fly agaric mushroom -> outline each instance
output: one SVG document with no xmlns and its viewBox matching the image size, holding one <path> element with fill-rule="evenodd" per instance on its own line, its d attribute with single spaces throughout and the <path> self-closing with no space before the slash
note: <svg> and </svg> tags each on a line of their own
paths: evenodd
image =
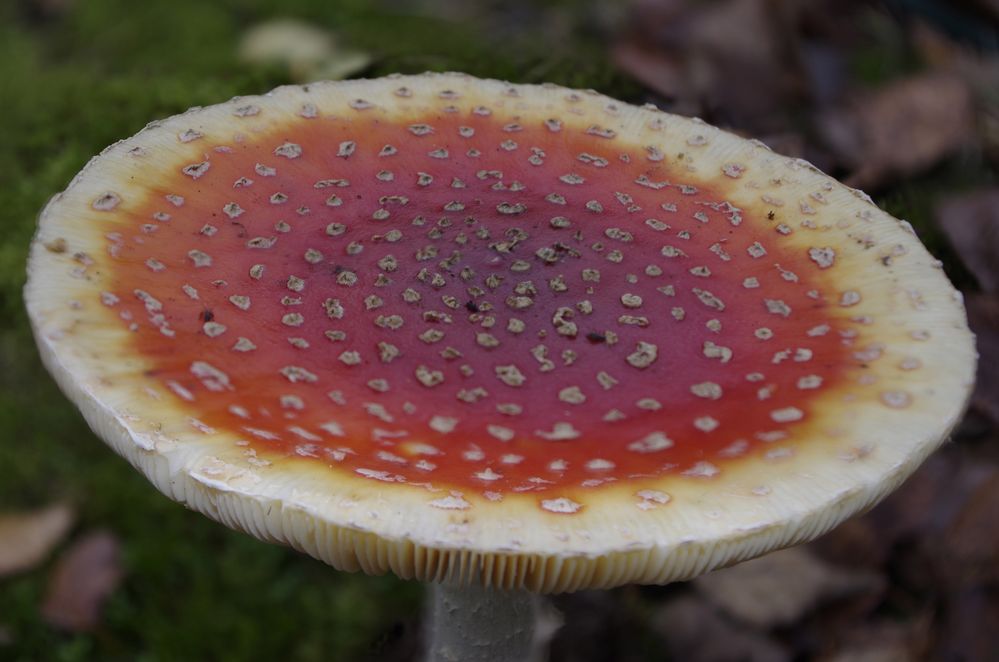
<svg viewBox="0 0 999 662">
<path fill-rule="evenodd" d="M 807 164 L 701 123 L 585 92 L 430 74 L 280 88 L 265 96 L 237 99 L 158 122 L 97 156 L 43 212 L 30 259 L 26 301 L 44 362 L 96 432 L 172 499 L 261 539 L 289 544 L 336 567 L 442 583 L 448 616 L 436 625 L 435 655 L 460 659 L 514 659 L 530 636 L 522 593 L 675 581 L 815 537 L 882 498 L 938 446 L 957 422 L 968 397 L 976 355 L 960 298 L 908 226 Z M 494 601 L 488 618 L 464 598 Z"/>
</svg>

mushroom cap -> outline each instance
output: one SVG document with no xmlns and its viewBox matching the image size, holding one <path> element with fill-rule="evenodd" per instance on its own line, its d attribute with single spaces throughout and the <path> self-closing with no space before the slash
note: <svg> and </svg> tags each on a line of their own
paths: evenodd
<svg viewBox="0 0 999 662">
<path fill-rule="evenodd" d="M 694 120 L 554 86 L 514 85 L 455 73 L 284 87 L 160 120 L 98 155 L 42 212 L 28 265 L 27 306 L 44 363 L 96 432 L 168 496 L 233 528 L 301 550 L 338 568 L 429 580 L 461 580 L 547 592 L 680 580 L 817 536 L 886 495 L 944 440 L 963 412 L 972 384 L 976 355 L 961 299 L 909 227 L 808 164 Z"/>
</svg>

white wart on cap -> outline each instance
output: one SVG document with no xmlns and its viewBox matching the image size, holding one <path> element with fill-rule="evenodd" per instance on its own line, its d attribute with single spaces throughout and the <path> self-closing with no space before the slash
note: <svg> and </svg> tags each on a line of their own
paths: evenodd
<svg viewBox="0 0 999 662">
<path fill-rule="evenodd" d="M 102 152 L 44 211 L 32 252 L 26 298 L 44 360 L 96 431 L 167 494 L 222 522 L 267 540 L 286 542 L 343 569 L 430 579 L 477 576 L 487 584 L 544 591 L 672 581 L 816 536 L 886 494 L 941 442 L 963 412 L 976 358 L 960 298 L 908 227 L 810 166 L 692 120 L 552 86 L 522 86 L 445 74 L 288 87 L 171 117 Z"/>
</svg>

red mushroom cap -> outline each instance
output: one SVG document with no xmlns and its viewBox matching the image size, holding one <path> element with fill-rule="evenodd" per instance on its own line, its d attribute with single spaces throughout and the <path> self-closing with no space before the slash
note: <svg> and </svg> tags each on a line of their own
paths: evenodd
<svg viewBox="0 0 999 662">
<path fill-rule="evenodd" d="M 962 412 L 973 373 L 974 351 L 960 299 L 908 228 L 810 166 L 692 120 L 556 87 L 519 86 L 450 74 L 280 88 L 269 95 L 198 109 L 152 126 L 98 156 L 45 211 L 32 254 L 26 298 L 45 361 L 98 433 L 172 498 L 264 539 L 285 541 L 341 568 L 428 578 L 480 575 L 486 583 L 548 591 L 676 579 L 817 535 L 887 493 L 941 441 Z"/>
</svg>

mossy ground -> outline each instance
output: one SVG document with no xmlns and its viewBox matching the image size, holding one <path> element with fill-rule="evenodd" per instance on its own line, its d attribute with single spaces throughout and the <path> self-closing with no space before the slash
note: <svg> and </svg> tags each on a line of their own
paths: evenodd
<svg viewBox="0 0 999 662">
<path fill-rule="evenodd" d="M 422 594 L 419 585 L 387 577 L 375 578 L 338 573 L 301 555 L 234 533 L 165 499 L 93 436 L 44 371 L 36 354 L 21 300 L 25 259 L 38 211 L 52 194 L 64 188 L 89 157 L 110 143 L 134 133 L 150 120 L 289 82 L 281 67 L 248 68 L 235 57 L 238 38 L 247 27 L 273 16 L 296 17 L 335 31 L 351 47 L 369 52 L 376 58 L 364 75 L 456 69 L 482 76 L 590 87 L 626 100 L 644 101 L 642 89 L 614 69 L 593 23 L 608 19 L 591 2 L 485 3 L 493 15 L 516 11 L 526 14 L 491 23 L 469 18 L 455 21 L 398 10 L 413 3 L 374 4 L 366 0 L 174 0 L 167 2 L 108 0 L 53 2 L 10 0 L 0 4 L 0 505 L 9 511 L 66 499 L 79 509 L 78 530 L 108 528 L 123 541 L 126 579 L 107 604 L 103 625 L 95 633 L 71 635 L 49 628 L 39 617 L 49 565 L 0 583 L 0 658 L 7 660 L 345 660 L 378 657 L 398 624 L 416 625 Z M 924 212 L 928 199 L 955 183 L 964 188 L 983 174 L 966 177 L 968 168 L 956 161 L 937 174 L 895 190 L 884 199 L 894 213 L 912 217 L 938 247 Z"/>
</svg>

